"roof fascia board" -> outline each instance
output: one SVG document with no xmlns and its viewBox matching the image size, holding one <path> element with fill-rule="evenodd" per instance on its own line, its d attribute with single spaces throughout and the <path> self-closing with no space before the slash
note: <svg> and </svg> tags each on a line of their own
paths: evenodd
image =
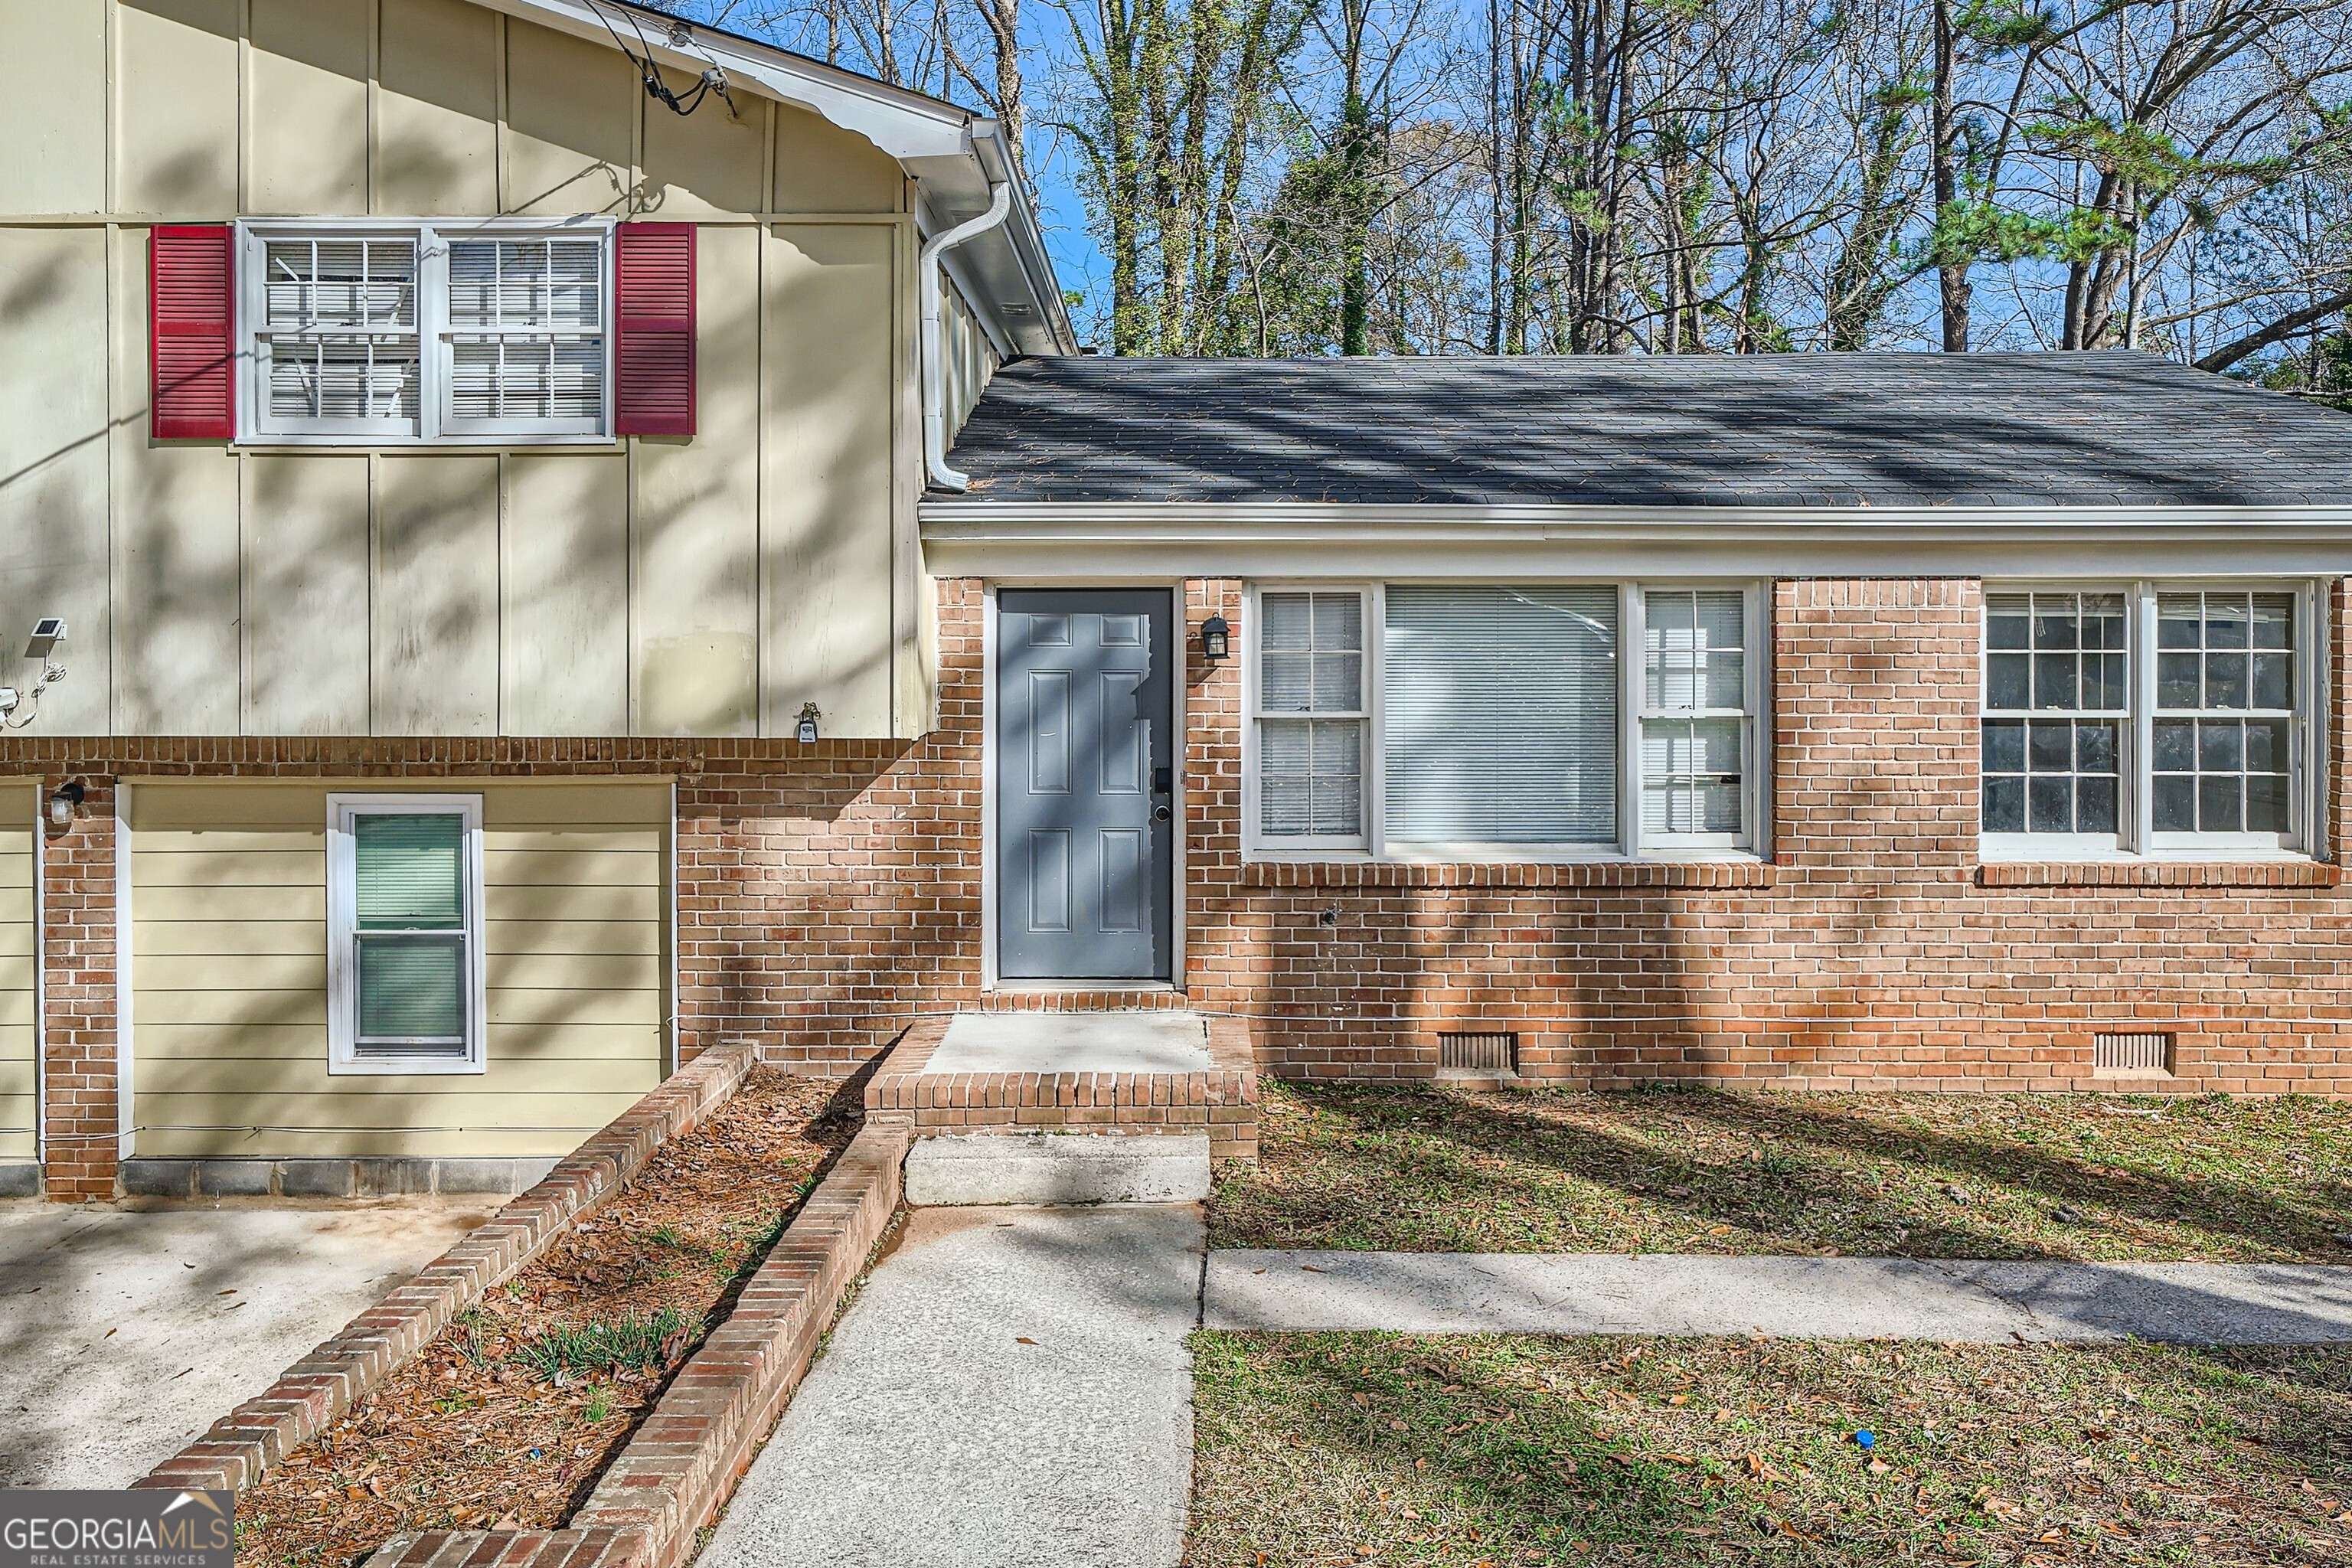
<svg viewBox="0 0 2352 1568">
<path fill-rule="evenodd" d="M 866 138 L 885 153 L 899 159 L 971 155 L 971 114 L 939 100 L 690 24 L 698 46 L 735 80 L 745 82 L 769 96 L 812 110 L 839 127 Z M 494 10 L 612 47 L 613 37 L 602 14 L 586 0 L 474 0 Z M 664 65 L 698 76 L 709 62 L 700 56 L 674 48 L 648 27 L 645 35 L 654 58 Z"/>
<path fill-rule="evenodd" d="M 842 129 L 863 137 L 906 166 L 926 204 L 937 209 L 941 194 L 974 212 L 986 205 L 992 183 L 1007 178 L 1012 163 L 997 122 L 937 100 L 689 22 L 698 54 L 673 47 L 655 27 L 644 27 L 644 42 L 657 63 L 698 77 L 715 59 L 734 84 L 812 111 Z M 999 321 L 994 291 L 974 289 L 967 296 L 1004 342 L 1066 353 L 1077 352 L 1075 334 L 1027 192 L 1016 186 L 1012 223 L 978 243 L 1003 245 L 1038 312 L 1034 323 Z M 587 0 L 473 0 L 488 8 L 611 47 L 614 39 L 603 14 Z"/>
<path fill-rule="evenodd" d="M 2334 576 L 2345 573 L 2348 550 L 2342 532 L 2315 542 L 2260 534 L 2230 536 L 2161 534 L 2122 542 L 2112 536 L 2081 535 L 2019 539 L 1861 537 L 1795 539 L 1720 535 L 1704 542 L 1662 538 L 1568 541 L 1540 534 L 1484 541 L 1353 537 L 1280 541 L 1070 542 L 964 541 L 925 531 L 924 566 L 931 575 L 1036 584 L 1101 581 L 1106 571 L 1121 577 L 1441 581 L 1592 579 L 1724 580 L 1813 576 L 1856 578 L 1966 577 L 2025 581 L 2110 581 L 2121 577 L 2201 580 Z"/>
<path fill-rule="evenodd" d="M 1301 503 L 1036 503 L 929 500 L 919 510 L 925 537 L 961 542 L 1055 543 L 1091 548 L 1133 542 L 1286 542 L 1342 544 L 1370 534 L 1393 541 L 1616 540 L 1719 542 L 1725 540 L 1924 539 L 2040 540 L 2252 530 L 2273 538 L 2352 544 L 2352 505 L 2264 507 L 2204 506 L 2067 508 L 1709 507 Z"/>
</svg>

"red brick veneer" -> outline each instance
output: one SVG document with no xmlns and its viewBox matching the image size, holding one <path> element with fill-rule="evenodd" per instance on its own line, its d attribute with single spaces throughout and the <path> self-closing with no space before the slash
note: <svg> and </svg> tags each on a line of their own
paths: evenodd
<svg viewBox="0 0 2352 1568">
<path fill-rule="evenodd" d="M 144 1488 L 242 1489 L 337 1419 L 487 1292 L 627 1185 L 660 1145 L 688 1131 L 730 1098 L 755 1062 L 753 1048 L 745 1043 L 710 1050 L 674 1075 L 557 1164 L 548 1176 L 287 1370 L 267 1391 L 237 1406 L 196 1440 L 133 1485 Z"/>
<path fill-rule="evenodd" d="M 982 586 L 967 580 L 940 584 L 940 726 L 920 742 L 184 739 L 0 741 L 0 771 L 90 778 L 95 804 L 116 774 L 660 774 L 677 780 L 677 1013 L 684 1056 L 718 1038 L 750 1038 L 770 1056 L 845 1072 L 921 1016 L 976 1006 L 1188 1005 L 1249 1023 L 1269 1068 L 1285 1074 L 1412 1078 L 1431 1074 L 1442 1028 L 1513 1029 L 1529 1075 L 1580 1084 L 1700 1079 L 1843 1087 L 2089 1089 L 2092 1033 L 2118 1026 L 2174 1030 L 2181 1089 L 2352 1091 L 2352 890 L 2338 886 L 2339 866 L 1979 867 L 1975 845 L 1979 585 L 1971 580 L 1801 580 L 1776 583 L 1772 598 L 1773 864 L 1501 867 L 1244 866 L 1241 858 L 1240 661 L 1201 658 L 1197 628 L 1213 613 L 1244 631 L 1238 581 L 1186 583 L 1186 966 L 1181 993 L 982 992 Z M 53 1131 L 89 1123 L 88 1144 L 52 1143 L 52 1173 L 77 1194 L 111 1188 L 111 1003 L 98 954 L 110 949 L 110 815 L 76 826 L 85 927 L 47 940 L 53 1030 Z M 2352 595 L 2332 593 L 2329 843 L 2352 843 Z M 99 1152 L 73 1169 L 58 1161 L 76 1146 Z"/>
<path fill-rule="evenodd" d="M 115 791 L 110 777 L 84 777 L 85 796 L 70 826 L 61 830 L 43 821 L 40 860 L 43 927 L 41 1019 L 45 1184 L 47 1195 L 61 1201 L 104 1200 L 114 1196 L 120 1140 L 117 1087 Z M 43 776 L 40 805 L 46 808 L 48 795 L 75 773 Z"/>
<path fill-rule="evenodd" d="M 368 1560 L 373 1568 L 671 1568 L 694 1555 L 697 1531 L 725 1503 L 804 1374 L 848 1292 L 898 1213 L 907 1139 L 904 1130 L 867 1125 L 800 1209 L 738 1299 L 732 1312 L 685 1364 L 570 1523 L 559 1530 L 503 1532 L 449 1531 L 395 1536 Z"/>
<path fill-rule="evenodd" d="M 1265 1066 L 1284 1075 L 1415 1078 L 1433 1072 L 1440 1029 L 1505 1029 L 1519 1034 L 1523 1070 L 1542 1078 L 1596 1084 L 1705 1079 L 1826 1087 L 2077 1089 L 2111 1087 L 2091 1072 L 2092 1034 L 2118 1027 L 2169 1029 L 2177 1036 L 2179 1089 L 2352 1093 L 2352 910 L 2336 865 L 2019 867 L 1976 862 L 1979 584 L 1969 580 L 1787 580 L 1772 592 L 1774 865 L 1738 867 L 1417 867 L 1242 865 L 1239 856 L 1239 665 L 1192 662 L 1188 752 L 1197 776 L 1188 852 L 1194 879 L 1187 988 L 1194 1006 L 1256 1016 Z M 2339 583 L 2334 599 L 2331 843 L 2346 846 L 2352 605 Z M 1239 583 L 1190 584 L 1190 618 L 1242 617 Z"/>
<path fill-rule="evenodd" d="M 1212 1161 L 1256 1160 L 1258 1087 L 1255 1051 L 1247 1026 L 1234 1018 L 1207 1019 L 1208 1070 L 1190 1073 L 932 1073 L 926 1070 L 950 1022 L 938 1017 L 920 1020 L 895 1046 L 866 1086 L 865 1102 L 869 1124 L 903 1127 L 912 1133 L 1131 1131 L 1208 1134 Z"/>
</svg>

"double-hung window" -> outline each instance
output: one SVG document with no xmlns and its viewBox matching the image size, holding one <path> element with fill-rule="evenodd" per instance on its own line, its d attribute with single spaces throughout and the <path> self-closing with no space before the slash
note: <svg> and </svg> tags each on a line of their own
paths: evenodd
<svg viewBox="0 0 2352 1568">
<path fill-rule="evenodd" d="M 600 441 L 611 436 L 612 225 L 600 220 L 499 220 L 446 224 L 353 221 L 334 226 L 257 220 L 244 225 L 239 257 L 242 330 L 247 340 L 238 428 L 263 444 L 519 443 Z"/>
<path fill-rule="evenodd" d="M 1260 600 L 1257 724 L 1260 797 L 1266 831 L 1299 847 L 1360 847 L 1364 835 L 1366 735 L 1368 713 L 1364 592 L 1349 590 L 1267 593 Z"/>
<path fill-rule="evenodd" d="M 455 795 L 336 795 L 330 798 L 328 889 L 331 1070 L 365 1073 L 479 1072 L 484 1065 L 480 797 Z"/>
<path fill-rule="evenodd" d="M 1248 613 L 1250 716 L 1244 781 L 1251 850 L 1274 857 L 1339 852 L 1398 859 L 1543 860 L 1751 849 L 1760 841 L 1759 654 L 1748 645 L 1758 621 L 1754 589 L 1601 584 L 1397 584 L 1256 587 Z"/>
<path fill-rule="evenodd" d="M 2313 626 L 2318 603 L 2304 585 L 2196 586 L 2138 583 L 2098 587 L 1990 589 L 1985 598 L 1980 816 L 1984 851 L 1997 857 L 2277 852 L 2312 847 Z"/>
</svg>

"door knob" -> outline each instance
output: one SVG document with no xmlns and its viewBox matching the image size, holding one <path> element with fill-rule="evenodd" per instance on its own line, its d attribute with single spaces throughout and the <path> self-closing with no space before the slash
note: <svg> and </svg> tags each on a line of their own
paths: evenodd
<svg viewBox="0 0 2352 1568">
<path fill-rule="evenodd" d="M 1153 822 L 1163 823 L 1170 821 L 1172 816 L 1172 809 L 1168 805 L 1160 805 L 1153 807 L 1152 816 Z"/>
</svg>

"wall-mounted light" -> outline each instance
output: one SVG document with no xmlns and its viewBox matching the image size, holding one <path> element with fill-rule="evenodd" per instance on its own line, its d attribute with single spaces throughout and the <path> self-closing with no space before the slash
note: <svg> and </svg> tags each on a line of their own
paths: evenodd
<svg viewBox="0 0 2352 1568">
<path fill-rule="evenodd" d="M 86 786 L 79 780 L 69 780 L 59 786 L 47 799 L 47 814 L 49 821 L 56 829 L 62 831 L 70 827 L 86 797 Z"/>
<path fill-rule="evenodd" d="M 813 700 L 804 703 L 797 717 L 795 735 L 798 742 L 803 744 L 814 744 L 819 740 L 821 710 Z"/>
<path fill-rule="evenodd" d="M 1229 625 L 1222 616 L 1213 616 L 1202 626 L 1201 636 L 1202 650 L 1204 658 L 1212 662 L 1223 661 L 1229 657 L 1231 630 Z"/>
</svg>

